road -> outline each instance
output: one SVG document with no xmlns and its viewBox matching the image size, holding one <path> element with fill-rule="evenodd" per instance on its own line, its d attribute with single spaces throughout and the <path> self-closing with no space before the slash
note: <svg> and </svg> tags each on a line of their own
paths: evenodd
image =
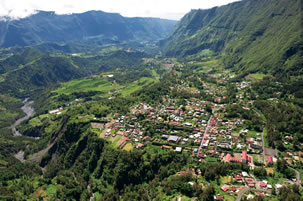
<svg viewBox="0 0 303 201">
<path fill-rule="evenodd" d="M 246 187 L 240 191 L 238 196 L 236 200 L 237 201 L 241 201 L 242 196 L 248 191 L 251 189 L 248 187 Z"/>
<path fill-rule="evenodd" d="M 290 169 L 294 170 L 296 173 L 296 184 L 301 187 L 301 180 L 300 173 L 296 170 L 294 168 L 290 167 Z"/>
<path fill-rule="evenodd" d="M 264 139 L 264 130 L 263 128 L 262 135 L 262 146 L 263 152 L 264 164 L 266 164 L 265 150 Z"/>
<path fill-rule="evenodd" d="M 213 116 L 212 114 L 209 119 L 206 127 L 203 135 L 199 149 L 197 154 L 199 154 L 202 148 L 203 142 L 205 140 L 203 140 L 206 133 L 207 133 L 211 120 Z"/>
</svg>

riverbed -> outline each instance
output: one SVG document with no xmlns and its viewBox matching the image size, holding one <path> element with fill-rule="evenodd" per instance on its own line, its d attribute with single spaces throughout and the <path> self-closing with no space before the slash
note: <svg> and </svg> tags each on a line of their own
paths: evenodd
<svg viewBox="0 0 303 201">
<path fill-rule="evenodd" d="M 34 115 L 34 109 L 31 105 L 35 102 L 33 101 L 29 101 L 29 99 L 28 98 L 23 101 L 24 105 L 21 108 L 21 110 L 27 115 L 15 121 L 14 124 L 13 124 L 8 128 L 12 130 L 13 134 L 13 136 L 21 136 L 21 133 L 15 128 L 19 125 L 24 121 L 28 120 L 28 119 Z"/>
</svg>

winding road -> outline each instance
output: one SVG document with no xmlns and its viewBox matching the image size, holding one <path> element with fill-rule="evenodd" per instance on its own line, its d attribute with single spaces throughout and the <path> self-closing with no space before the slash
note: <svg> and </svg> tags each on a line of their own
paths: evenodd
<svg viewBox="0 0 303 201">
<path fill-rule="evenodd" d="M 248 191 L 251 189 L 248 187 L 246 187 L 240 191 L 238 196 L 236 200 L 237 201 L 241 201 L 242 196 Z"/>
<path fill-rule="evenodd" d="M 21 136 L 20 132 L 15 128 L 23 122 L 23 121 L 27 120 L 34 115 L 34 109 L 30 106 L 34 103 L 33 101 L 29 101 L 29 99 L 28 98 L 23 101 L 24 105 L 21 107 L 22 111 L 27 115 L 17 120 L 10 126 L 8 128 L 12 130 L 14 136 Z"/>
<path fill-rule="evenodd" d="M 296 175 L 296 183 L 300 188 L 301 186 L 301 180 L 300 173 L 298 171 L 291 167 L 288 167 L 291 169 L 295 171 Z"/>
</svg>

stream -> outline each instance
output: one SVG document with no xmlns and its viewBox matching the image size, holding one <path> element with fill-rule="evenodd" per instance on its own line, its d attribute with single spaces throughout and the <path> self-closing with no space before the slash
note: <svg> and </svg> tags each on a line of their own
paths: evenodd
<svg viewBox="0 0 303 201">
<path fill-rule="evenodd" d="M 8 127 L 8 128 L 12 130 L 13 134 L 13 136 L 17 137 L 18 136 L 22 136 L 21 133 L 15 128 L 19 125 L 24 121 L 27 120 L 34 115 L 34 109 L 30 106 L 35 102 L 29 100 L 27 97 L 23 102 L 25 104 L 21 107 L 22 111 L 26 114 L 24 117 L 20 118 L 19 119 L 15 121 L 15 123 Z M 24 152 L 25 151 L 21 150 L 17 153 L 13 155 L 17 158 L 17 159 L 23 163 L 24 162 L 25 162 L 24 156 Z"/>
<path fill-rule="evenodd" d="M 23 101 L 24 105 L 21 107 L 22 111 L 27 115 L 15 121 L 15 123 L 8 127 L 8 128 L 12 130 L 13 134 L 13 136 L 21 136 L 21 133 L 15 128 L 19 125 L 24 121 L 27 120 L 34 115 L 34 108 L 33 108 L 30 106 L 34 103 L 33 101 L 29 101 L 29 99 L 27 98 Z"/>
</svg>

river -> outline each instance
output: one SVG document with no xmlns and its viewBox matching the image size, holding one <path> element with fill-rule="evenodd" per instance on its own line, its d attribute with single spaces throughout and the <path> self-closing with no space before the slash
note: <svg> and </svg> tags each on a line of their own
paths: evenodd
<svg viewBox="0 0 303 201">
<path fill-rule="evenodd" d="M 34 103 L 33 101 L 29 101 L 29 99 L 27 98 L 23 101 L 24 105 L 21 107 L 22 111 L 27 115 L 15 121 L 15 123 L 10 126 L 9 129 L 11 129 L 13 133 L 13 136 L 21 136 L 21 133 L 15 128 L 19 125 L 24 121 L 27 120 L 34 115 L 34 108 L 33 108 L 30 106 Z"/>
</svg>

